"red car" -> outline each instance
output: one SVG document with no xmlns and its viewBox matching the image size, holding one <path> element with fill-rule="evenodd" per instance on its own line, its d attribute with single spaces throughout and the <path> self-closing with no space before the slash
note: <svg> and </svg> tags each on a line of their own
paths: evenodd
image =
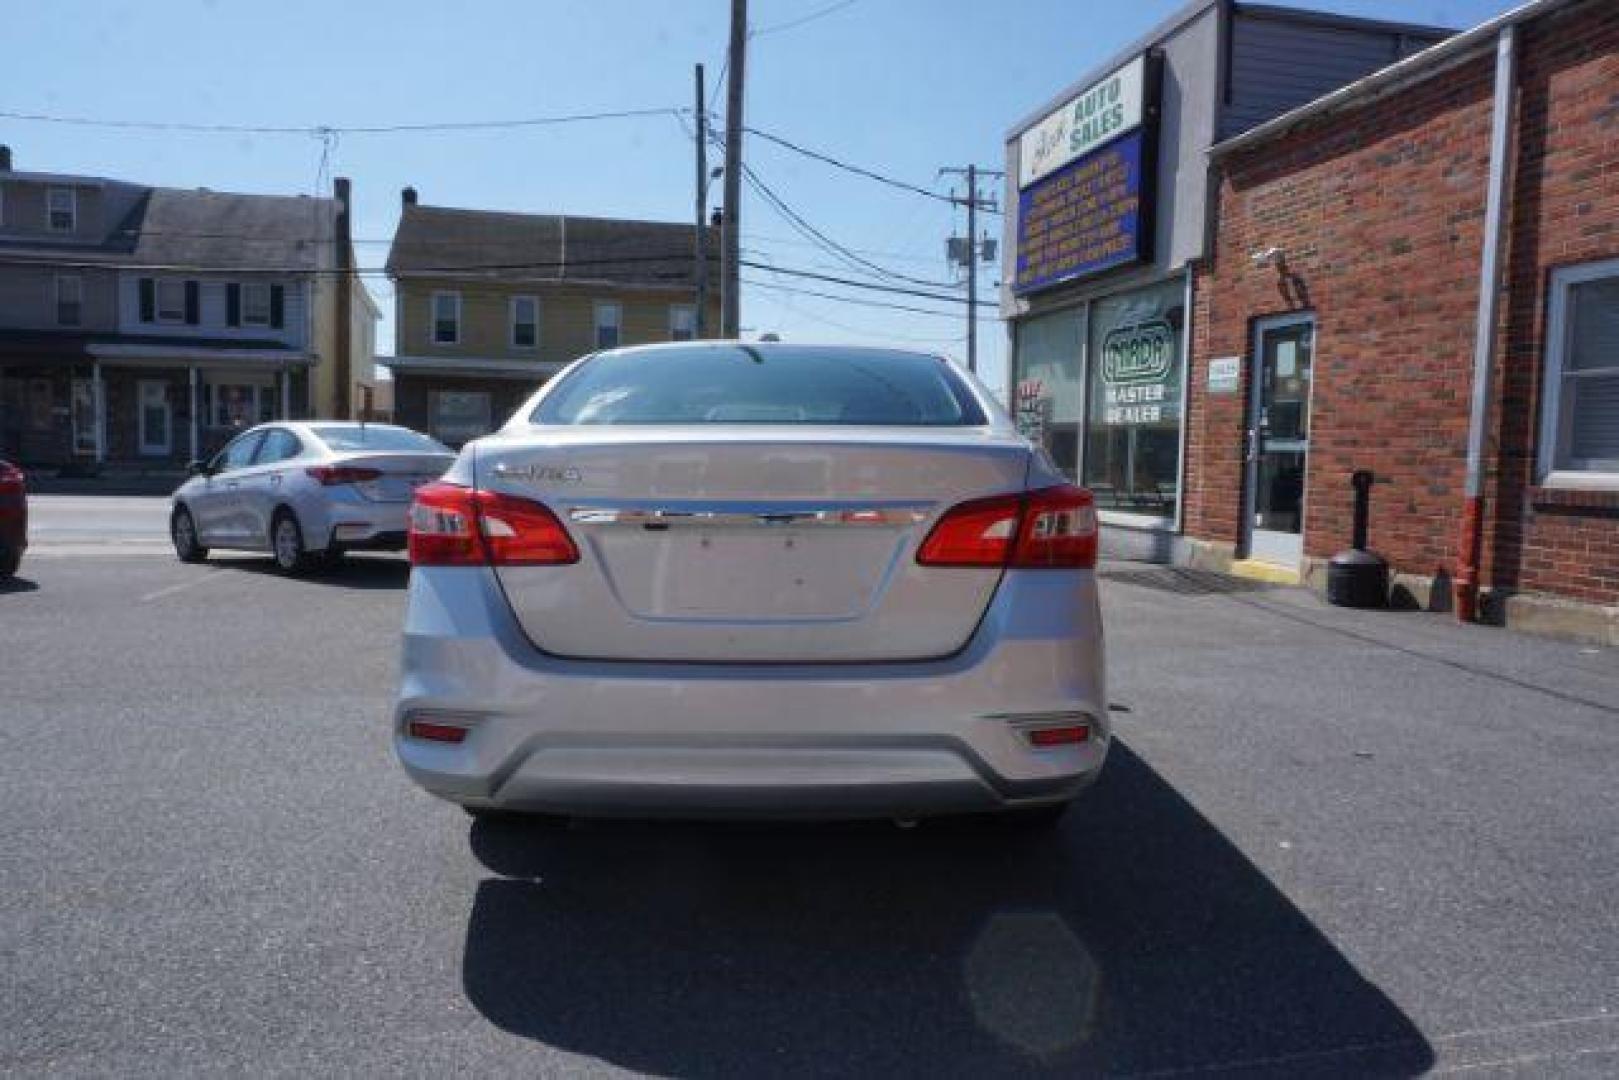
<svg viewBox="0 0 1619 1080">
<path fill-rule="evenodd" d="M 15 574 L 27 544 L 27 505 L 24 472 L 7 462 L 0 460 L 0 579 L 8 578 Z"/>
</svg>

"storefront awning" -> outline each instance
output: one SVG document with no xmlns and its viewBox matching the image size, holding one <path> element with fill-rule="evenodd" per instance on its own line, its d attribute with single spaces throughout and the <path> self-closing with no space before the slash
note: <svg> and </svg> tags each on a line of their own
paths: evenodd
<svg viewBox="0 0 1619 1080">
<path fill-rule="evenodd" d="M 101 344 L 92 344 L 85 350 L 92 359 L 118 363 L 199 366 L 224 366 L 278 368 L 285 366 L 305 366 L 314 363 L 314 357 L 303 351 L 286 349 L 242 348 L 225 348 L 200 345 Z"/>
<path fill-rule="evenodd" d="M 547 379 L 567 366 L 564 362 L 470 357 L 378 356 L 375 363 L 390 368 L 396 377 L 402 374 L 424 374 L 432 376 L 527 379 Z"/>
</svg>

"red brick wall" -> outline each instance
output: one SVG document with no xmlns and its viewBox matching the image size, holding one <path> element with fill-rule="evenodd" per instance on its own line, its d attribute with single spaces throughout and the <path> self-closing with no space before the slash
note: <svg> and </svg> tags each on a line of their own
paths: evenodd
<svg viewBox="0 0 1619 1080">
<path fill-rule="evenodd" d="M 1462 501 L 1493 77 L 1493 55 L 1475 59 L 1413 87 L 1233 156 L 1222 164 L 1215 255 L 1198 274 L 1189 417 L 1186 532 L 1193 537 L 1233 543 L 1238 540 L 1248 371 L 1254 320 L 1287 311 L 1313 311 L 1316 323 L 1311 453 L 1306 488 L 1305 552 L 1323 558 L 1348 545 L 1352 510 L 1349 473 L 1364 467 L 1376 472 L 1370 540 L 1401 571 L 1424 575 L 1453 574 Z M 1546 281 L 1551 267 L 1619 254 L 1619 5 L 1592 2 L 1529 26 L 1521 37 L 1520 123 L 1495 415 L 1492 420 L 1484 582 L 1611 603 L 1619 602 L 1619 522 L 1612 509 L 1565 505 L 1540 507 L 1532 487 Z M 1237 395 L 1206 394 L 1208 359 L 1243 356 L 1243 386 Z M 1286 251 L 1286 271 L 1251 265 L 1250 253 L 1274 246 Z"/>
<path fill-rule="evenodd" d="M 1503 395 L 1510 405 L 1498 418 L 1499 467 L 1490 491 L 1492 515 L 1486 539 L 1486 580 L 1525 591 L 1558 593 L 1575 599 L 1610 604 L 1619 603 L 1619 498 L 1534 489 L 1548 285 L 1552 269 L 1619 256 L 1619 4 L 1588 3 L 1563 16 L 1542 20 L 1525 28 L 1519 75 L 1521 128 L 1516 158 L 1505 332 L 1501 346 Z"/>
</svg>

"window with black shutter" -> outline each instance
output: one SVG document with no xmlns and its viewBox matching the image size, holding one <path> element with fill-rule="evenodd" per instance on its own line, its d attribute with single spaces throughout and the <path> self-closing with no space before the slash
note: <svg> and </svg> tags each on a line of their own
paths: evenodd
<svg viewBox="0 0 1619 1080">
<path fill-rule="evenodd" d="M 227 287 L 227 326 L 236 327 L 241 325 L 241 285 L 237 283 L 229 283 Z"/>
<path fill-rule="evenodd" d="M 139 313 L 141 322 L 148 323 L 155 321 L 156 292 L 154 279 L 148 277 L 139 279 Z"/>
<path fill-rule="evenodd" d="M 200 321 L 200 290 L 199 283 L 195 281 L 186 281 L 184 288 L 184 314 L 185 322 L 190 325 L 197 325 Z"/>
<path fill-rule="evenodd" d="M 284 327 L 285 319 L 285 295 L 284 286 L 277 284 L 270 286 L 270 327 L 280 329 Z"/>
</svg>

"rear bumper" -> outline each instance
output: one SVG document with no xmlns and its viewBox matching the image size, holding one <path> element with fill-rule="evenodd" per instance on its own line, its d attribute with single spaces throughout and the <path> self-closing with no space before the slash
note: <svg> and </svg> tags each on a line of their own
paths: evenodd
<svg viewBox="0 0 1619 1080">
<path fill-rule="evenodd" d="M 407 536 L 405 530 L 371 530 L 363 532 L 357 527 L 351 527 L 346 530 L 335 530 L 327 548 L 345 551 L 358 550 L 381 551 L 404 551 L 407 546 Z"/>
<path fill-rule="evenodd" d="M 412 573 L 400 694 L 394 717 L 394 747 L 406 771 L 427 791 L 462 804 L 594 815 L 753 816 L 776 817 L 915 816 L 1027 806 L 1072 798 L 1097 776 L 1109 743 L 1101 636 L 1094 578 L 1089 572 L 1009 573 L 973 639 L 957 656 L 927 663 L 733 666 L 567 661 L 540 653 L 523 637 L 493 576 L 483 568 L 418 568 Z M 1092 732 L 1083 744 L 1035 750 L 1018 727 L 1018 717 L 1055 714 L 1082 717 Z M 470 732 L 460 745 L 409 738 L 404 725 L 414 718 L 465 723 Z"/>
<path fill-rule="evenodd" d="M 313 549 L 316 544 L 325 549 L 358 550 L 404 550 L 408 502 L 378 502 L 367 500 L 355 493 L 333 489 L 334 493 L 308 498 L 296 506 L 301 523 L 305 526 L 306 541 Z"/>
</svg>

